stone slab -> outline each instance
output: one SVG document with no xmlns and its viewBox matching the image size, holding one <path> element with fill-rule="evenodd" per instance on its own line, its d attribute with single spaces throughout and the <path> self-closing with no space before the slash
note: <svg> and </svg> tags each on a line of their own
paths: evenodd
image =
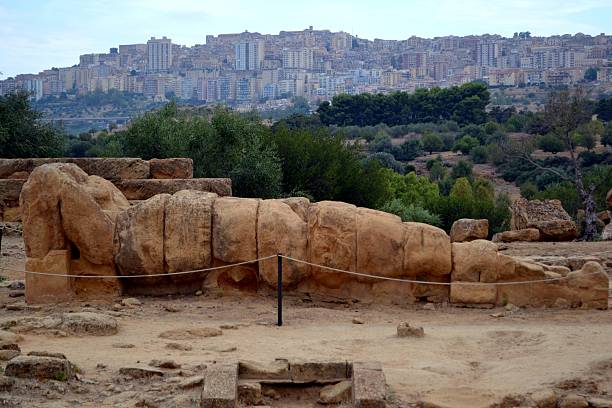
<svg viewBox="0 0 612 408">
<path fill-rule="evenodd" d="M 193 190 L 216 193 L 220 196 L 231 196 L 231 179 L 227 178 L 219 179 L 199 178 L 197 179 L 152 179 L 122 180 L 115 183 L 115 184 L 128 200 L 146 200 L 158 194 L 173 194 L 182 190 Z"/>
<path fill-rule="evenodd" d="M 201 395 L 200 408 L 237 408 L 238 384 L 238 364 L 223 364 L 218 365 L 209 366 L 205 372 L 204 377 L 204 384 Z"/>
<path fill-rule="evenodd" d="M 350 378 L 350 371 L 351 365 L 345 361 L 301 361 L 291 361 L 289 365 L 291 378 L 292 381 L 298 383 L 306 383 L 310 382 L 321 383 L 332 381 L 340 379 Z"/>
<path fill-rule="evenodd" d="M 385 408 L 386 382 L 384 372 L 381 370 L 368 369 L 357 366 L 353 368 L 353 406 L 356 408 Z"/>
<path fill-rule="evenodd" d="M 150 167 L 149 162 L 138 158 L 30 158 L 26 159 L 0 159 L 0 179 L 5 179 L 18 172 L 32 172 L 35 168 L 44 164 L 55 163 L 74 163 L 89 175 L 95 175 L 112 181 L 124 179 L 136 179 L 149 178 Z"/>
</svg>

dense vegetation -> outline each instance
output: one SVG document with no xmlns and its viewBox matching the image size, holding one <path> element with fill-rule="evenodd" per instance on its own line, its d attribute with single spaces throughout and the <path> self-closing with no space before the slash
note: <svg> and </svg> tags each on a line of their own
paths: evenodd
<svg viewBox="0 0 612 408">
<path fill-rule="evenodd" d="M 57 156 L 136 156 L 144 158 L 192 157 L 196 177 L 232 177 L 235 195 L 249 197 L 306 196 L 314 200 L 340 200 L 397 214 L 404 220 L 430 223 L 448 230 L 457 218 L 488 218 L 491 234 L 508 228 L 509 197 L 495 193 L 491 182 L 474 174 L 473 164 L 486 163 L 496 167 L 498 174 L 521 187 L 521 194 L 529 198 L 559 198 L 574 217 L 584 206 L 584 196 L 576 187 L 576 168 L 580 169 L 582 185 L 592 189 L 595 209 L 603 209 L 606 191 L 612 183 L 612 155 L 609 150 L 612 140 L 609 99 L 580 104 L 579 119 L 568 129 L 545 113 L 519 112 L 514 107 L 484 109 L 488 101 L 488 92 L 482 84 L 470 84 L 459 87 L 417 92 L 413 94 L 338 96 L 330 103 L 321 103 L 317 114 L 306 114 L 307 106 L 299 98 L 273 126 L 265 126 L 256 113 L 241 114 L 227 109 L 185 109 L 173 103 L 140 116 L 123 131 L 82 133 L 77 137 L 67 137 L 59 130 L 39 124 L 37 113 L 30 108 L 25 94 L 3 98 L 0 107 L 1 157 Z M 411 160 L 432 153 L 426 164 L 427 174 L 419 177 Z M 452 165 L 436 153 L 456 151 L 461 159 Z M 537 147 L 549 154 L 532 156 Z M 568 148 L 576 153 L 576 161 L 567 156 Z M 591 113 L 598 113 L 600 120 L 591 120 Z M 599 143 L 609 147 L 596 150 Z M 565 138 L 559 137 L 566 129 Z"/>
</svg>

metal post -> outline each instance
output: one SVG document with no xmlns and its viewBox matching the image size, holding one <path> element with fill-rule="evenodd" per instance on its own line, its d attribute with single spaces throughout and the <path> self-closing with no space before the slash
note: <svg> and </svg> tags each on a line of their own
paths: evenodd
<svg viewBox="0 0 612 408">
<path fill-rule="evenodd" d="M 278 320 L 277 322 L 277 326 L 282 326 L 283 322 L 282 315 L 282 295 L 283 297 L 282 288 L 282 274 L 283 276 L 282 269 L 282 254 L 278 253 L 277 256 L 277 270 L 278 274 L 277 279 L 277 299 L 278 303 L 277 308 L 277 316 Z"/>
</svg>

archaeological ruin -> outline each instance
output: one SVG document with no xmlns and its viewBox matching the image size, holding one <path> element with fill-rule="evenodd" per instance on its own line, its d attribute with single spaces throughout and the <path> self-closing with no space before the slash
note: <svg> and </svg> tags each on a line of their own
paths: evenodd
<svg viewBox="0 0 612 408">
<path fill-rule="evenodd" d="M 306 198 L 260 199 L 230 197 L 231 187 L 226 180 L 191 179 L 191 168 L 179 177 L 179 184 L 171 178 L 149 178 L 158 174 L 156 161 L 138 161 L 138 166 L 146 167 L 141 174 L 132 176 L 133 166 L 104 165 L 115 170 L 110 175 L 93 169 L 91 163 L 39 163 L 21 168 L 5 161 L 3 167 L 12 166 L 13 173 L 23 171 L 30 177 L 21 184 L 19 203 L 27 258 L 26 270 L 47 275 L 26 274 L 26 298 L 29 303 L 65 302 L 75 299 L 95 299 L 130 294 L 158 295 L 212 290 L 250 292 L 273 291 L 277 284 L 277 253 L 294 259 L 284 259 L 283 284 L 285 290 L 383 303 L 448 302 L 456 305 L 483 306 L 511 303 L 518 306 L 549 307 L 573 307 L 606 309 L 608 305 L 608 276 L 597 262 L 587 262 L 578 270 L 529 262 L 502 254 L 495 243 L 482 239 L 454 243 L 442 229 L 424 224 L 402 221 L 397 216 L 340 202 L 310 202 Z M 176 273 L 212 268 L 244 262 L 233 267 L 181 274 Z M 351 275 L 339 271 L 359 272 L 363 275 Z"/>
</svg>

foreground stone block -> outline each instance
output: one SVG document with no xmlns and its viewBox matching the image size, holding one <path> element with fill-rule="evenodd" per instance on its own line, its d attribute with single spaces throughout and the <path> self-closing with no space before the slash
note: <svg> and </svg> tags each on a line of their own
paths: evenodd
<svg viewBox="0 0 612 408">
<path fill-rule="evenodd" d="M 452 281 L 477 282 L 481 281 L 481 274 L 491 273 L 491 271 L 496 271 L 497 267 L 497 244 L 484 240 L 476 240 L 471 242 L 461 243 L 452 243 L 452 258 L 453 266 L 451 278 Z"/>
<path fill-rule="evenodd" d="M 290 370 L 291 380 L 296 383 L 325 382 L 335 381 L 350 377 L 350 365 L 345 361 L 290 361 Z"/>
<path fill-rule="evenodd" d="M 290 381 L 291 377 L 289 369 L 289 364 L 287 360 L 275 360 L 274 362 L 266 364 L 264 363 L 249 361 L 240 361 L 238 365 L 239 375 L 240 379 L 269 380 L 285 380 Z"/>
<path fill-rule="evenodd" d="M 383 370 L 377 370 L 360 367 L 357 365 L 353 367 L 353 406 L 356 408 L 385 408 L 386 381 Z"/>
<path fill-rule="evenodd" d="M 73 290 L 70 278 L 61 276 L 55 277 L 54 276 L 26 274 L 25 278 L 26 286 L 26 302 L 31 304 L 44 303 L 58 303 L 70 301 L 73 297 Z M 44 258 L 27 258 L 26 263 L 26 270 L 61 275 L 69 273 L 70 269 L 70 251 L 66 250 L 53 250 L 48 252 Z"/>
<path fill-rule="evenodd" d="M 152 159 L 149 161 L 150 169 L 150 177 L 154 179 L 189 179 L 193 178 L 193 160 L 189 158 L 170 158 L 166 159 Z"/>
<path fill-rule="evenodd" d="M 451 303 L 462 304 L 496 304 L 497 296 L 497 290 L 496 285 L 484 283 L 471 283 L 467 284 L 458 282 L 451 284 L 450 297 Z"/>
<path fill-rule="evenodd" d="M 45 379 L 51 379 L 61 381 L 65 381 L 74 377 L 74 370 L 72 365 L 68 360 L 59 358 L 38 356 L 18 356 L 9 361 L 5 370 L 5 375 L 9 377 Z"/>
<path fill-rule="evenodd" d="M 24 184 L 25 184 L 26 180 L 20 179 L 0 179 L 0 202 L 19 201 L 20 193 Z"/>
<path fill-rule="evenodd" d="M 236 364 L 228 364 L 226 365 L 212 365 L 207 368 L 204 375 L 204 384 L 201 395 L 200 408 L 237 408 L 238 384 L 238 368 Z"/>
<path fill-rule="evenodd" d="M 572 221 L 570 216 L 563 208 L 559 200 L 534 200 L 530 201 L 523 198 L 518 198 L 511 206 L 512 217 L 511 220 L 511 230 L 519 230 L 529 228 L 535 228 L 539 230 L 540 234 L 540 239 L 544 241 L 565 241 L 574 239 L 577 235 L 576 224 Z"/>
<path fill-rule="evenodd" d="M 487 219 L 458 219 L 452 225 L 450 233 L 451 242 L 465 242 L 480 239 L 487 239 L 489 223 Z"/>
<path fill-rule="evenodd" d="M 30 158 L 28 159 L 0 159 L 0 179 L 4 179 L 8 178 L 15 173 L 21 173 L 25 172 L 30 173 L 36 168 L 45 164 L 56 163 L 74 163 L 89 175 L 94 175 L 102 177 L 109 180 L 132 179 L 140 179 L 149 177 L 149 162 L 138 158 Z"/>
<path fill-rule="evenodd" d="M 115 183 L 128 200 L 146 200 L 158 194 L 173 194 L 182 190 L 193 190 L 216 193 L 220 196 L 231 196 L 231 179 L 217 179 L 199 178 L 197 179 L 146 179 L 122 180 Z"/>
</svg>

